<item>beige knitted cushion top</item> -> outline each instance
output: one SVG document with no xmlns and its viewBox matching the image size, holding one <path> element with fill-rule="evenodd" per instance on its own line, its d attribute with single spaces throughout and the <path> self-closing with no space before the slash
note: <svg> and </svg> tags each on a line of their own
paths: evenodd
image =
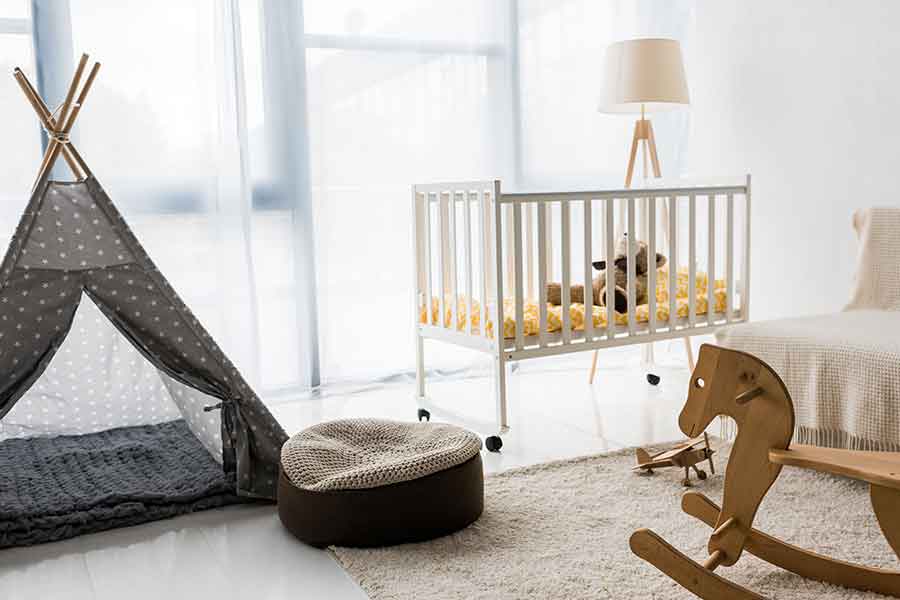
<svg viewBox="0 0 900 600">
<path fill-rule="evenodd" d="M 465 463 L 481 451 L 481 440 L 476 434 L 453 425 L 433 423 L 408 423 L 376 419 L 344 419 L 317 424 L 295 435 L 286 442 L 282 449 L 281 460 L 284 473 L 296 487 L 313 491 L 368 489 L 421 478 Z"/>
</svg>

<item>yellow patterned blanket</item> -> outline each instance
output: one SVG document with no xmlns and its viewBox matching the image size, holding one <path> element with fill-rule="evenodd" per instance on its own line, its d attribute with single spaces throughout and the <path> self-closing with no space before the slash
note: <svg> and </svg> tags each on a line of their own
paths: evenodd
<svg viewBox="0 0 900 600">
<path fill-rule="evenodd" d="M 658 322 L 667 322 L 669 318 L 669 304 L 668 267 L 658 269 L 656 291 L 656 317 Z M 482 312 L 478 300 L 472 299 L 472 311 L 470 324 L 467 298 L 462 295 L 457 298 L 459 317 L 458 330 L 465 331 L 471 326 L 474 333 L 479 333 Z M 687 267 L 680 267 L 677 272 L 676 311 L 678 318 L 687 318 L 689 313 L 689 273 Z M 697 315 L 705 315 L 708 309 L 708 275 L 699 270 L 696 274 L 696 295 L 695 306 Z M 524 305 L 524 336 L 537 335 L 539 330 L 539 307 L 536 301 L 526 301 Z M 504 315 L 503 334 L 505 338 L 515 338 L 515 304 L 513 299 L 504 299 Z M 714 313 L 724 313 L 726 308 L 726 282 L 718 278 L 714 283 Z M 573 302 L 569 308 L 571 328 L 576 331 L 584 329 L 585 317 L 585 305 Z M 562 329 L 562 307 L 547 304 L 547 331 L 554 332 Z M 594 329 L 604 329 L 607 325 L 607 312 L 605 307 L 594 306 L 592 313 Z M 453 318 L 452 309 L 452 297 L 448 295 L 445 300 L 443 326 L 452 329 Z M 641 323 L 649 322 L 649 305 L 643 304 L 636 307 L 636 322 Z M 431 303 L 431 322 L 439 323 L 440 305 L 438 297 L 433 297 Z M 628 315 L 615 311 L 615 324 L 628 325 Z M 428 323 L 426 308 L 423 303 L 420 307 L 420 323 Z M 494 337 L 494 320 L 487 320 L 487 337 Z M 489 314 L 493 310 L 489 304 Z"/>
</svg>

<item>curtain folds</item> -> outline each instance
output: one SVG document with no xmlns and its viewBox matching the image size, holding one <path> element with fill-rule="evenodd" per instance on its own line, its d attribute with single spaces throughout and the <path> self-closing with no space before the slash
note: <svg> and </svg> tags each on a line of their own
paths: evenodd
<svg viewBox="0 0 900 600">
<path fill-rule="evenodd" d="M 48 91 L 63 89 L 71 73 L 71 53 L 87 50 L 104 65 L 76 129 L 80 150 L 160 268 L 261 395 L 272 401 L 327 383 L 392 381 L 413 370 L 412 262 L 409 190 L 412 183 L 454 179 L 503 178 L 505 188 L 620 185 L 632 119 L 597 114 L 598 67 L 606 44 L 631 36 L 668 36 L 689 44 L 694 0 L 395 0 L 386 4 L 362 0 L 90 0 L 35 0 L 34 18 L 50 19 L 41 31 L 61 31 L 58 42 L 42 39 L 32 66 L 29 46 L 0 33 L 0 45 L 26 69 L 36 66 Z M 10 149 L 0 196 L 16 198 L 2 203 L 0 225 L 10 234 L 39 161 L 37 124 L 16 90 L 0 96 L 0 106 L 14 116 L 7 148 L 26 148 L 27 161 Z M 660 116 L 654 120 L 665 176 L 681 174 L 689 121 L 685 113 Z M 481 359 L 457 348 L 436 344 L 427 351 L 430 368 L 463 374 Z"/>
</svg>

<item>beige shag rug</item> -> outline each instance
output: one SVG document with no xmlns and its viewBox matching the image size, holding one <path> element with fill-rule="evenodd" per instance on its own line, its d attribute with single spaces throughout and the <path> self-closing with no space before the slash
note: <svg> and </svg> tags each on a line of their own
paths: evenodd
<svg viewBox="0 0 900 600">
<path fill-rule="evenodd" d="M 680 472 L 669 468 L 647 477 L 632 473 L 633 451 L 627 451 L 532 466 L 486 477 L 484 514 L 476 523 L 461 532 L 429 542 L 376 549 L 331 548 L 336 558 L 373 600 L 400 599 L 644 599 L 677 599 L 694 597 L 629 551 L 628 540 L 634 530 L 648 526 L 694 559 L 703 559 L 710 528 L 680 511 Z M 866 484 L 786 466 L 759 510 L 756 527 L 787 541 L 840 559 L 885 568 L 900 568 L 871 511 Z M 735 567 L 718 569 L 719 573 L 772 599 L 869 599 L 883 596 L 844 589 L 800 578 L 745 553 Z M 720 503 L 727 450 L 716 455 L 717 475 L 694 487 Z"/>
</svg>

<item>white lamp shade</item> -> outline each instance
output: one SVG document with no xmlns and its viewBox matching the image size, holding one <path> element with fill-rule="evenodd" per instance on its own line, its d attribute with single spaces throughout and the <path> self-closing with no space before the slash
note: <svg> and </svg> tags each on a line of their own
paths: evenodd
<svg viewBox="0 0 900 600">
<path fill-rule="evenodd" d="M 629 113 L 640 112 L 643 104 L 647 112 L 668 110 L 689 104 L 689 95 L 681 49 L 679 41 L 668 39 L 638 39 L 614 43 L 606 49 L 599 112 L 614 113 Z"/>
</svg>

